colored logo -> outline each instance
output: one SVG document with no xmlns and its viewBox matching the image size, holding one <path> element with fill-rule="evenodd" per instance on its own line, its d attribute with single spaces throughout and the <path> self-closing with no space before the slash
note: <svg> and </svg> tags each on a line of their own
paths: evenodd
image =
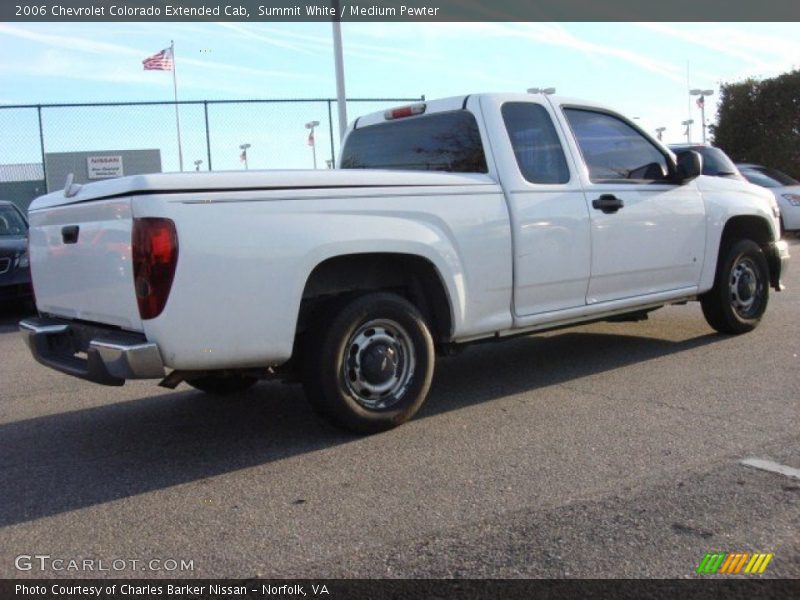
<svg viewBox="0 0 800 600">
<path fill-rule="evenodd" d="M 696 573 L 701 574 L 763 574 L 774 555 L 773 553 L 723 553 L 706 553 L 704 557 L 696 569 Z"/>
</svg>

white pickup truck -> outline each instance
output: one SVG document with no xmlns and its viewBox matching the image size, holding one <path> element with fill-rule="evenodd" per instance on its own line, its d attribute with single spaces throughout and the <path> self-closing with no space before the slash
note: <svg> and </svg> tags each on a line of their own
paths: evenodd
<svg viewBox="0 0 800 600">
<path fill-rule="evenodd" d="M 97 383 L 120 385 L 132 378 L 158 378 L 169 388 L 183 381 L 205 392 L 220 394 L 242 391 L 264 377 L 300 378 L 314 409 L 340 426 L 366 433 L 388 429 L 410 419 L 425 401 L 433 377 L 435 356 L 469 342 L 563 327 L 588 321 L 639 319 L 663 305 L 698 300 L 711 327 L 726 334 L 753 330 L 766 310 L 770 286 L 777 291 L 789 257 L 786 243 L 779 240 L 778 209 L 770 192 L 740 181 L 701 176 L 701 158 L 691 150 L 675 155 L 622 115 L 590 102 L 545 95 L 483 94 L 435 100 L 359 117 L 348 129 L 337 170 L 236 172 L 137 175 L 83 185 L 72 184 L 35 200 L 30 209 L 30 261 L 39 316 L 22 322 L 20 327 L 36 359 L 47 366 Z"/>
</svg>

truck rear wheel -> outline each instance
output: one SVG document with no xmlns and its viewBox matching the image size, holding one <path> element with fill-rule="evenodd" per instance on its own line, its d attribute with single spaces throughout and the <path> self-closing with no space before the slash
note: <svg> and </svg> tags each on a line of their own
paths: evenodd
<svg viewBox="0 0 800 600">
<path fill-rule="evenodd" d="M 304 354 L 303 386 L 312 407 L 333 424 L 355 432 L 369 434 L 388 430 L 412 418 L 425 401 L 432 381 L 435 357 L 431 334 L 420 312 L 409 302 L 400 296 L 389 293 L 371 293 L 354 299 L 324 320 L 320 319 L 310 334 Z"/>
<path fill-rule="evenodd" d="M 230 374 L 232 375 L 208 375 L 187 380 L 186 383 L 195 388 L 206 393 L 214 395 L 228 395 L 245 391 L 257 383 L 258 379 L 251 376 Z"/>
<path fill-rule="evenodd" d="M 720 256 L 714 287 L 701 298 L 702 310 L 707 321 L 718 333 L 739 334 L 751 331 L 757 326 L 767 307 L 769 292 L 769 273 L 766 258 L 760 247 L 751 240 L 739 240 L 723 249 Z"/>
</svg>

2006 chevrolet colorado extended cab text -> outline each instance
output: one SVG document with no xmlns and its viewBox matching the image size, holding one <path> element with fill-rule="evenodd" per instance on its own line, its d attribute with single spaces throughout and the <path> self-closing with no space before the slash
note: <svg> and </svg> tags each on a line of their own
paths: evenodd
<svg viewBox="0 0 800 600">
<path fill-rule="evenodd" d="M 410 419 L 425 400 L 433 375 L 435 354 L 472 341 L 555 328 L 593 320 L 639 318 L 662 305 L 699 299 L 710 326 L 723 333 L 743 333 L 756 327 L 788 261 L 788 246 L 779 239 L 778 209 L 770 192 L 743 182 L 701 175 L 701 157 L 690 151 L 675 155 L 620 114 L 592 103 L 545 95 L 485 94 L 431 101 L 358 118 L 348 129 L 337 170 L 141 175 L 67 187 L 37 199 L 30 208 L 30 258 L 39 317 L 21 322 L 21 330 L 39 363 L 101 384 L 120 385 L 129 378 L 160 378 L 170 388 L 184 381 L 201 390 L 218 394 L 246 389 L 262 377 L 298 375 L 314 408 L 337 424 L 359 432 L 381 431 Z"/>
</svg>

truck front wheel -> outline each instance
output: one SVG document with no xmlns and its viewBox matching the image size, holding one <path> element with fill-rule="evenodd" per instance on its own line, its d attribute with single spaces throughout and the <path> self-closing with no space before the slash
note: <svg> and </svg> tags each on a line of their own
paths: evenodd
<svg viewBox="0 0 800 600">
<path fill-rule="evenodd" d="M 435 357 L 432 337 L 423 317 L 415 306 L 400 296 L 389 293 L 370 293 L 352 300 L 336 313 L 323 316 L 311 332 L 304 353 L 303 386 L 312 407 L 325 418 L 336 425 L 355 432 L 369 434 L 388 430 L 412 418 L 425 401 L 433 376 Z"/>
<path fill-rule="evenodd" d="M 757 326 L 767 307 L 769 292 L 769 274 L 767 262 L 763 252 L 759 246 L 751 240 L 739 240 L 721 250 L 714 287 L 701 298 L 703 312 L 708 324 L 720 333 L 737 334 L 751 331 Z"/>
</svg>

